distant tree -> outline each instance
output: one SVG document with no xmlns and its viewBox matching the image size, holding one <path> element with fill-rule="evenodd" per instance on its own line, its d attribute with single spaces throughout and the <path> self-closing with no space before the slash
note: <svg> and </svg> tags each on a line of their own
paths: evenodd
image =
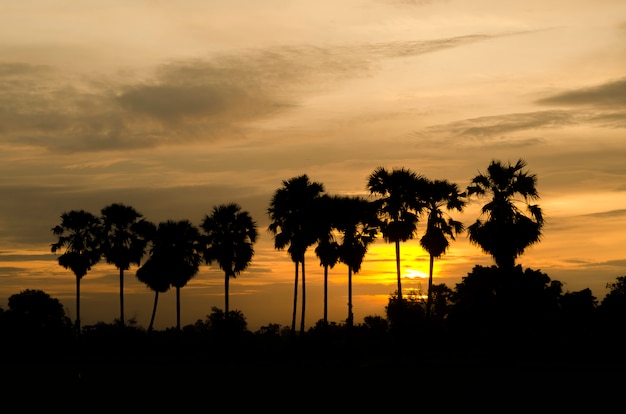
<svg viewBox="0 0 626 414">
<path fill-rule="evenodd" d="M 423 192 L 424 178 L 412 171 L 404 168 L 389 171 L 379 166 L 368 178 L 367 185 L 370 194 L 377 196 L 376 202 L 381 220 L 381 230 L 385 241 L 395 244 L 397 280 L 398 287 L 397 292 L 398 298 L 402 299 L 400 256 L 400 243 L 411 239 L 416 235 L 418 218 L 424 206 L 418 195 Z"/>
<path fill-rule="evenodd" d="M 102 252 L 107 263 L 115 265 L 119 270 L 120 324 L 125 327 L 124 304 L 124 271 L 128 270 L 132 264 L 139 265 L 145 253 L 151 235 L 154 231 L 155 226 L 144 219 L 142 215 L 132 207 L 123 204 L 115 203 L 107 206 L 101 210 L 103 228 L 102 239 Z"/>
<path fill-rule="evenodd" d="M 375 204 L 370 202 L 363 198 L 356 196 L 351 197 L 342 197 L 337 205 L 336 220 L 336 229 L 341 233 L 341 241 L 338 247 L 339 260 L 348 267 L 348 316 L 346 321 L 348 329 L 353 326 L 352 279 L 352 275 L 359 272 L 366 253 L 370 244 L 374 241 L 380 225 L 377 214 L 377 208 Z"/>
<path fill-rule="evenodd" d="M 249 266 L 254 254 L 254 244 L 258 236 L 257 226 L 247 211 L 242 211 L 240 206 L 234 203 L 218 205 L 213 208 L 211 215 L 205 215 L 202 222 L 201 227 L 206 236 L 203 248 L 203 253 L 206 263 L 210 264 L 216 261 L 225 274 L 225 317 L 229 317 L 229 279 L 237 276 Z"/>
<path fill-rule="evenodd" d="M 136 274 L 137 279 L 148 286 L 155 293 L 150 321 L 147 330 L 150 334 L 153 330 L 159 297 L 159 293 L 165 293 L 170 289 L 171 283 L 169 269 L 166 263 L 160 263 L 168 259 L 157 255 L 151 255 L 143 265 L 137 269 Z"/>
<path fill-rule="evenodd" d="M 300 329 L 300 334 L 304 333 L 305 313 L 306 308 L 305 255 L 307 249 L 317 241 L 317 218 L 315 210 L 315 200 L 319 198 L 325 190 L 323 184 L 310 181 L 308 175 L 302 175 L 283 181 L 282 187 L 274 192 L 267 212 L 271 221 L 268 229 L 274 237 L 274 245 L 277 250 L 282 250 L 288 246 L 288 252 L 295 265 L 295 275 L 293 309 L 291 330 L 295 334 L 298 282 L 298 269 L 301 264 L 302 272 L 302 307 Z"/>
<path fill-rule="evenodd" d="M 626 276 L 617 276 L 614 282 L 605 284 L 608 291 L 600 303 L 599 309 L 604 319 L 610 321 L 620 323 L 626 321 Z"/>
<path fill-rule="evenodd" d="M 396 336 L 403 337 L 412 337 L 418 334 L 422 328 L 425 320 L 425 302 L 420 292 L 416 291 L 410 291 L 405 297 L 401 298 L 396 292 L 389 297 L 388 303 L 385 308 L 386 316 L 389 323 L 389 328 L 391 333 Z"/>
<path fill-rule="evenodd" d="M 424 192 L 420 195 L 420 199 L 425 203 L 424 212 L 427 216 L 427 224 L 425 233 L 420 240 L 420 244 L 429 254 L 430 263 L 426 311 L 426 320 L 430 319 L 430 315 L 432 306 L 432 299 L 434 259 L 442 256 L 447 250 L 450 244 L 449 238 L 454 240 L 456 235 L 463 231 L 464 227 L 462 223 L 449 217 L 445 217 L 444 209 L 448 211 L 453 210 L 462 211 L 465 205 L 465 201 L 456 184 L 443 180 L 436 180 L 432 181 L 428 180 L 425 186 Z"/>
<path fill-rule="evenodd" d="M 220 335 L 225 335 L 242 334 L 247 332 L 247 322 L 245 317 L 241 311 L 232 309 L 228 315 L 223 311 L 216 307 L 212 307 L 212 312 L 207 317 L 207 324 L 210 332 Z"/>
<path fill-rule="evenodd" d="M 159 224 L 155 231 L 150 252 L 150 257 L 142 267 L 138 269 L 137 274 L 138 279 L 145 283 L 155 291 L 155 303 L 153 313 L 155 312 L 158 299 L 158 292 L 167 290 L 166 286 L 173 286 L 176 290 L 176 330 L 180 332 L 180 289 L 186 285 L 190 279 L 197 274 L 201 260 L 200 231 L 187 220 L 174 221 L 168 220 Z"/>
<path fill-rule="evenodd" d="M 46 292 L 39 290 L 27 289 L 8 297 L 8 310 L 0 312 L 0 334 L 2 338 L 0 349 L 8 355 L 6 362 L 15 361 L 15 357 L 25 357 L 29 361 L 35 361 L 40 358 L 55 359 L 68 352 L 73 347 L 67 346 L 72 343 L 72 321 L 66 316 L 63 306 L 58 299 L 50 297 Z"/>
<path fill-rule="evenodd" d="M 493 257 L 497 266 L 507 269 L 513 269 L 515 265 L 515 259 L 524 252 L 527 247 L 540 241 L 544 220 L 541 208 L 535 204 L 530 204 L 531 201 L 540 198 L 536 187 L 537 177 L 525 170 L 526 162 L 520 159 L 513 165 L 507 165 L 495 160 L 490 163 L 485 173 L 481 173 L 474 177 L 471 184 L 467 189 L 468 195 L 488 195 L 492 198 L 482 207 L 481 216 L 487 216 L 484 220 L 479 219 L 473 224 L 468 227 L 470 242 L 481 247 L 483 251 Z M 518 201 L 515 196 L 522 196 L 528 216 L 517 206 Z"/>
<path fill-rule="evenodd" d="M 514 269 L 505 269 L 495 266 L 488 267 L 476 266 L 457 284 L 452 296 L 453 303 L 448 316 L 448 324 L 454 328 L 487 338 L 510 336 L 522 336 L 539 338 L 554 333 L 560 307 L 559 301 L 562 291 L 562 282 L 551 280 L 549 276 L 541 271 L 523 268 L 518 264 Z"/>
<path fill-rule="evenodd" d="M 101 235 L 101 223 L 99 218 L 90 213 L 83 210 L 75 210 L 62 213 L 60 224 L 52 228 L 52 233 L 59 238 L 57 242 L 51 244 L 52 254 L 64 249 L 63 253 L 58 257 L 58 263 L 66 269 L 70 269 L 74 273 L 76 280 L 76 315 L 75 328 L 79 334 L 81 329 L 80 318 L 80 280 L 92 269 L 90 268 L 100 261 L 101 255 L 100 245 Z"/>
<path fill-rule="evenodd" d="M 430 320 L 441 322 L 443 322 L 447 316 L 452 305 L 453 290 L 444 283 L 439 284 L 433 284 L 428 291 L 432 292 L 430 296 L 431 300 L 431 305 Z"/>
<path fill-rule="evenodd" d="M 328 326 L 328 284 L 329 268 L 333 268 L 337 264 L 339 260 L 338 244 L 335 238 L 334 231 L 336 206 L 338 197 L 331 197 L 327 195 L 323 195 L 318 201 L 318 208 L 319 220 L 317 245 L 315 249 L 315 253 L 320 260 L 320 264 L 324 270 L 324 275 L 323 314 L 323 324 Z"/>
<path fill-rule="evenodd" d="M 13 324 L 20 327 L 20 329 L 28 332 L 39 333 L 59 333 L 71 327 L 72 323 L 65 313 L 63 306 L 58 299 L 53 298 L 42 290 L 31 289 L 27 289 L 9 297 L 7 314 L 11 319 Z"/>
</svg>

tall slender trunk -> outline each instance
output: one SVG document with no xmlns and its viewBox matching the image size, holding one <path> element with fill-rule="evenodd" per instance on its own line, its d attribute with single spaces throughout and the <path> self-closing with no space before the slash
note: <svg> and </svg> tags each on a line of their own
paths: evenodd
<svg viewBox="0 0 626 414">
<path fill-rule="evenodd" d="M 120 322 L 121 326 L 125 326 L 124 305 L 124 296 L 123 292 L 124 280 L 124 271 L 121 267 L 120 270 Z"/>
<path fill-rule="evenodd" d="M 305 272 L 305 262 L 304 255 L 303 255 L 301 264 L 302 272 L 302 307 L 301 314 L 300 333 L 301 336 L 304 332 L 305 328 L 305 319 L 306 299 L 306 295 Z"/>
<path fill-rule="evenodd" d="M 78 334 L 82 333 L 81 332 L 80 308 L 80 280 L 81 278 L 77 276 L 76 279 L 76 315 L 75 328 Z"/>
<path fill-rule="evenodd" d="M 299 262 L 295 260 L 295 274 L 294 291 L 293 308 L 292 319 L 291 330 L 291 334 L 294 335 L 296 331 L 296 322 L 297 302 L 298 286 L 299 266 Z"/>
<path fill-rule="evenodd" d="M 229 311 L 229 277 L 230 279 L 228 272 L 225 272 L 225 319 L 228 319 Z"/>
<path fill-rule="evenodd" d="M 348 312 L 347 325 L 350 329 L 353 325 L 353 315 L 352 294 L 352 270 L 349 266 L 348 269 Z"/>
<path fill-rule="evenodd" d="M 397 281 L 398 299 L 402 300 L 402 294 L 401 277 L 400 256 L 400 241 L 396 239 L 395 243 L 396 263 L 397 277 Z"/>
<path fill-rule="evenodd" d="M 154 322 L 156 313 L 159 295 L 159 291 L 155 291 L 155 296 L 152 313 L 150 321 L 148 328 L 148 332 L 151 332 L 153 329 Z"/>
<path fill-rule="evenodd" d="M 177 286 L 176 289 L 176 329 L 179 333 L 180 331 L 180 287 Z"/>
<path fill-rule="evenodd" d="M 430 257 L 429 270 L 428 292 L 427 296 L 426 317 L 426 321 L 430 320 L 432 303 L 432 293 L 433 277 L 434 261 L 434 257 L 431 253 Z"/>
<path fill-rule="evenodd" d="M 327 319 L 328 310 L 328 265 L 324 265 L 324 305 L 323 316 L 324 325 L 325 327 L 328 323 L 328 317 Z"/>
</svg>

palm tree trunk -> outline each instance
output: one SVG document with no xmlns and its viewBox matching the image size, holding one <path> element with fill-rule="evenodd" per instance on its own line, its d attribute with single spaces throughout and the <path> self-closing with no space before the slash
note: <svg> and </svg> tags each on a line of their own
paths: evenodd
<svg viewBox="0 0 626 414">
<path fill-rule="evenodd" d="M 396 260 L 397 280 L 398 300 L 402 300 L 401 274 L 400 259 L 400 241 L 396 239 L 395 246 Z"/>
<path fill-rule="evenodd" d="M 305 259 L 303 254 L 301 265 L 302 269 L 302 307 L 301 314 L 300 333 L 301 336 L 304 332 L 305 328 L 305 319 L 306 299 L 306 295 L 305 272 Z"/>
<path fill-rule="evenodd" d="M 299 262 L 295 260 L 295 273 L 294 292 L 293 309 L 292 318 L 291 331 L 292 335 L 294 335 L 296 331 L 296 322 L 297 302 L 298 286 L 299 266 Z"/>
<path fill-rule="evenodd" d="M 324 267 L 324 306 L 323 317 L 324 325 L 325 327 L 328 323 L 327 315 L 328 311 L 328 267 L 326 264 Z"/>
<path fill-rule="evenodd" d="M 156 313 L 159 295 L 159 291 L 155 291 L 155 296 L 152 313 L 150 321 L 148 328 L 148 332 L 151 332 L 153 329 L 154 322 Z"/>
<path fill-rule="evenodd" d="M 180 331 L 180 287 L 177 286 L 176 289 L 176 329 L 179 333 Z"/>
<path fill-rule="evenodd" d="M 124 296 L 123 292 L 124 280 L 124 273 L 123 269 L 120 268 L 120 323 L 122 327 L 125 326 L 124 307 Z"/>
<path fill-rule="evenodd" d="M 353 324 L 352 298 L 352 270 L 349 266 L 348 271 L 348 313 L 347 324 L 348 328 L 351 328 Z"/>
<path fill-rule="evenodd" d="M 427 296 L 426 317 L 426 321 L 430 320 L 431 309 L 432 305 L 432 293 L 433 277 L 434 261 L 434 257 L 431 253 L 430 257 L 429 272 L 428 292 Z"/>
<path fill-rule="evenodd" d="M 229 276 L 228 272 L 225 272 L 225 318 L 228 319 L 229 311 Z"/>
<path fill-rule="evenodd" d="M 80 277 L 76 276 L 76 316 L 75 327 L 78 334 L 80 334 L 81 330 L 80 311 Z"/>
</svg>

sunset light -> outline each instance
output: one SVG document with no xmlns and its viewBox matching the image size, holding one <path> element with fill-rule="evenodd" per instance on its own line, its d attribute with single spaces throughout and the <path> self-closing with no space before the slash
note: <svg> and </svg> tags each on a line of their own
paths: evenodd
<svg viewBox="0 0 626 414">
<path fill-rule="evenodd" d="M 540 238 L 516 258 L 517 265 L 544 272 L 570 292 L 588 288 L 601 300 L 615 277 L 626 274 L 626 72 L 626 2 L 622 0 L 505 2 L 490 0 L 409 1 L 375 0 L 320 1 L 156 2 L 54 2 L 37 0 L 0 5 L 0 191 L 0 308 L 6 309 L 9 297 L 26 289 L 40 289 L 60 300 L 69 315 L 76 315 L 76 277 L 57 261 L 63 251 L 51 252 L 58 235 L 51 232 L 66 211 L 84 210 L 98 216 L 104 207 L 119 202 L 133 207 L 155 226 L 168 220 L 186 220 L 197 227 L 216 205 L 236 202 L 256 224 L 258 232 L 250 265 L 229 280 L 229 307 L 243 312 L 252 331 L 269 323 L 290 325 L 296 280 L 289 244 L 278 250 L 268 211 L 273 196 L 286 180 L 306 174 L 311 181 L 323 184 L 323 195 L 377 199 L 366 185 L 373 171 L 406 168 L 430 180 L 448 180 L 464 192 L 494 159 L 511 164 L 522 158 L 535 179 L 544 220 Z M 398 286 L 395 244 L 377 234 L 352 278 L 352 304 L 356 323 L 369 315 L 381 315 Z M 454 288 L 476 266 L 493 266 L 494 256 L 469 239 L 467 228 L 475 223 L 488 199 L 474 193 L 460 211 L 443 209 L 445 219 L 459 220 L 465 227 L 434 262 L 433 283 Z M 117 267 L 101 259 L 80 280 L 82 325 L 114 321 L 120 314 L 120 273 Z M 224 269 L 203 259 L 197 271 L 180 290 L 182 325 L 192 324 L 225 303 Z M 399 243 L 402 292 L 428 292 L 429 254 L 420 244 L 428 222 L 421 214 L 412 237 Z M 149 324 L 155 292 L 135 276 L 148 259 L 148 253 L 139 264 L 131 264 L 124 274 L 125 313 L 145 328 Z M 312 243 L 305 251 L 306 323 L 309 328 L 323 317 L 324 269 Z M 328 269 L 328 312 L 333 322 L 344 323 L 348 310 L 348 266 L 340 261 Z M 154 325 L 161 330 L 175 325 L 176 289 L 161 292 Z M 303 274 L 299 272 L 298 289 L 301 301 Z"/>
</svg>

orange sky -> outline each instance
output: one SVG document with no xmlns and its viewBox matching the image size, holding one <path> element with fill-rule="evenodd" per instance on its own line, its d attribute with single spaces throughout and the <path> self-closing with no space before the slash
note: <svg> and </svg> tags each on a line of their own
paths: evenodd
<svg viewBox="0 0 626 414">
<path fill-rule="evenodd" d="M 261 234 L 251 268 L 231 283 L 231 308 L 242 310 L 253 330 L 266 323 L 290 324 L 294 268 L 286 253 L 273 250 L 266 212 L 271 195 L 286 179 L 303 174 L 323 184 L 329 194 L 366 194 L 366 178 L 377 166 L 409 168 L 432 179 L 448 179 L 463 188 L 494 159 L 513 162 L 522 157 L 538 177 L 539 201 L 547 220 L 542 242 L 528 250 L 518 261 L 524 266 L 544 271 L 571 292 L 589 287 L 597 298 L 605 296 L 605 284 L 626 273 L 626 139 L 626 2 L 618 0 L 496 2 L 492 0 L 359 0 L 306 2 L 285 0 L 216 2 L 182 0 L 177 2 L 109 1 L 102 3 L 34 0 L 0 5 L 0 306 L 5 308 L 7 297 L 26 288 L 41 289 L 63 301 L 69 315 L 74 315 L 74 275 L 57 265 L 48 247 L 54 240 L 50 231 L 65 210 L 84 209 L 96 214 L 106 205 L 119 201 L 133 206 L 149 220 L 188 219 L 197 224 L 218 203 L 237 202 L 257 220 Z M 396 288 L 393 248 L 378 240 L 367 255 L 361 272 L 353 278 L 355 320 L 370 314 L 383 314 L 387 297 Z M 101 263 L 81 283 L 82 324 L 112 321 L 118 313 L 117 270 Z M 222 272 L 205 266 L 182 292 L 182 323 L 203 319 L 213 306 L 223 307 Z M 435 267 L 437 281 L 453 286 L 477 264 L 490 265 L 492 260 L 461 235 Z M 134 278 L 133 268 L 126 277 L 126 316 L 147 327 L 153 294 Z M 425 288 L 425 280 L 410 275 L 426 271 L 426 258 L 415 240 L 403 246 L 404 288 Z M 321 270 L 312 252 L 308 264 L 307 322 L 311 324 L 322 317 Z M 331 320 L 342 322 L 347 314 L 347 272 L 341 264 L 331 271 Z M 174 325 L 174 291 L 161 295 L 156 322 L 158 329 Z M 476 218 L 480 202 L 455 217 L 469 226 Z"/>
</svg>

